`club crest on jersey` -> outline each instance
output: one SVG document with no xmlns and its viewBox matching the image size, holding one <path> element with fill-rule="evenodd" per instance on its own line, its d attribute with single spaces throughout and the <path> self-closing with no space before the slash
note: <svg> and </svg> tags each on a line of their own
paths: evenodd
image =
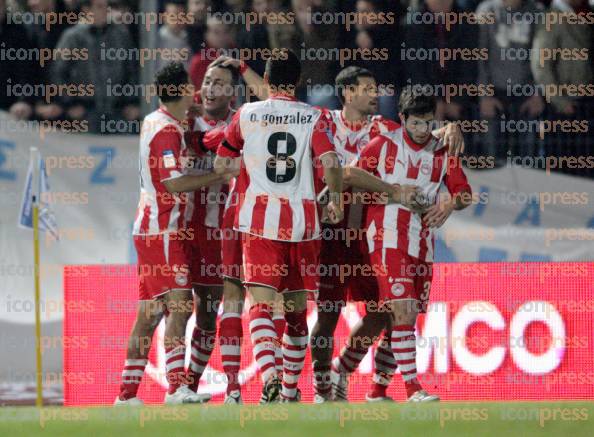
<svg viewBox="0 0 594 437">
<path fill-rule="evenodd" d="M 187 269 L 183 267 L 173 266 L 173 269 L 175 273 L 175 280 L 176 284 L 180 286 L 184 286 L 188 284 L 188 273 Z"/>
<path fill-rule="evenodd" d="M 431 166 L 428 162 L 424 161 L 423 161 L 420 169 L 421 173 L 425 175 L 429 175 L 431 172 Z"/>
<path fill-rule="evenodd" d="M 176 166 L 176 162 L 174 154 L 172 150 L 164 150 L 163 153 L 163 164 L 165 168 L 175 168 Z"/>
<path fill-rule="evenodd" d="M 389 283 L 392 283 L 391 290 L 390 290 L 392 294 L 396 297 L 398 297 L 402 296 L 405 292 L 405 288 L 404 284 L 401 283 L 402 279 L 390 277 L 388 279 Z"/>
</svg>

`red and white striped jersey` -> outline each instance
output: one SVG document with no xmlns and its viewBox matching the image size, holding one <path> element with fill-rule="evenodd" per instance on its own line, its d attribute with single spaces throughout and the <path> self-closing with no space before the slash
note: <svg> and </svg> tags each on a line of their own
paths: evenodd
<svg viewBox="0 0 594 437">
<path fill-rule="evenodd" d="M 186 149 L 181 122 L 168 113 L 163 107 L 146 116 L 143 122 L 140 138 L 139 160 L 140 172 L 140 198 L 133 228 L 133 235 L 148 235 L 177 232 L 185 227 L 185 211 L 187 203 L 187 194 L 183 193 L 179 194 L 169 193 L 162 182 L 182 176 Z"/>
<path fill-rule="evenodd" d="M 217 154 L 228 157 L 242 157 L 242 163 L 237 182 L 237 190 L 239 201 L 235 216 L 235 230 L 269 239 L 296 242 L 320 238 L 320 227 L 314 180 L 314 159 L 334 150 L 329 129 L 330 121 L 324 111 L 283 95 L 273 95 L 267 100 L 243 105 L 233 118 L 225 133 L 225 140 L 219 147 Z"/>
<path fill-rule="evenodd" d="M 374 174 L 390 184 L 405 184 L 418 186 L 431 204 L 436 203 L 440 187 L 443 182 L 451 195 L 471 190 L 461 166 L 455 159 L 448 159 L 447 148 L 441 140 L 431 137 L 425 145 L 415 144 L 408 136 L 403 127 L 375 138 L 362 151 L 358 162 L 358 166 Z M 411 256 L 426 262 L 432 262 L 434 246 L 434 231 L 422 222 L 420 215 L 399 204 L 370 204 L 367 210 L 366 220 L 368 245 L 370 252 L 380 249 L 390 248 L 403 250 Z"/>
<path fill-rule="evenodd" d="M 228 185 L 219 183 L 203 187 L 192 193 L 186 214 L 187 221 L 194 227 L 203 227 L 220 228 L 228 192 Z M 201 134 L 197 138 L 196 143 L 198 147 L 193 151 L 197 154 L 189 161 L 189 165 L 185 170 L 185 174 L 200 175 L 212 173 L 218 142 L 205 141 L 204 133 L 224 129 L 233 117 L 234 111 L 230 110 L 228 116 L 223 120 L 209 120 L 203 116 L 197 117 L 193 120 L 190 127 L 193 132 Z"/>
<path fill-rule="evenodd" d="M 368 118 L 365 123 L 356 124 L 347 122 L 342 115 L 342 110 L 333 110 L 329 112 L 332 119 L 332 125 L 333 143 L 342 166 L 353 165 L 357 160 L 361 151 L 372 139 L 379 135 L 398 129 L 400 125 L 393 121 L 386 119 L 379 115 L 373 116 Z M 364 212 L 364 204 L 359 200 L 363 198 L 355 194 L 362 191 L 351 187 L 346 190 L 346 197 L 347 201 L 344 205 L 344 218 L 342 222 L 336 225 L 330 225 L 333 227 L 359 229 L 363 226 Z"/>
</svg>

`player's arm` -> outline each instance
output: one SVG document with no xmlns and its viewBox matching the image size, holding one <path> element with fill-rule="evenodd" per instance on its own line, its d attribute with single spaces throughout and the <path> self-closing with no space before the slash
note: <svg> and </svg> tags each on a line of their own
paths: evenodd
<svg viewBox="0 0 594 437">
<path fill-rule="evenodd" d="M 472 190 L 462 169 L 459 159 L 450 158 L 448 161 L 448 168 L 443 181 L 449 192 L 449 196 L 440 196 L 438 202 L 427 209 L 423 216 L 423 220 L 428 226 L 438 228 L 442 226 L 452 213 L 451 212 L 464 209 L 472 204 Z"/>
<path fill-rule="evenodd" d="M 411 185 L 392 185 L 382 180 L 378 170 L 379 159 L 381 150 L 387 138 L 379 136 L 374 138 L 364 147 L 356 164 L 356 181 L 352 184 L 359 188 L 374 192 L 383 192 L 388 195 L 387 200 L 390 203 L 399 203 L 414 211 L 418 211 L 421 207 L 417 200 L 418 196 L 421 191 L 419 187 Z"/>
<path fill-rule="evenodd" d="M 182 166 L 181 151 L 182 137 L 180 132 L 174 126 L 168 126 L 158 133 L 153 139 L 150 146 L 154 159 L 151 160 L 151 164 L 157 166 L 159 178 L 168 192 L 173 193 L 194 191 L 204 186 L 222 182 L 229 179 L 230 174 L 192 175 L 184 175 Z"/>
<path fill-rule="evenodd" d="M 243 61 L 222 55 L 214 61 L 214 65 L 220 64 L 224 66 L 231 66 L 237 69 L 248 87 L 260 100 L 264 100 L 268 98 L 268 88 L 265 84 L 262 77 L 259 75 Z"/>
<path fill-rule="evenodd" d="M 324 180 L 328 188 L 328 203 L 326 207 L 328 214 L 329 221 L 333 224 L 339 223 L 342 219 L 344 215 L 342 196 L 343 186 L 343 170 L 332 140 L 332 130 L 334 127 L 333 123 L 328 113 L 323 111 L 314 127 L 311 140 L 312 152 L 314 159 L 318 159 L 322 167 Z"/>
<path fill-rule="evenodd" d="M 238 174 L 241 162 L 241 152 L 244 142 L 240 125 L 240 109 L 234 115 L 229 125 L 225 128 L 224 133 L 216 150 L 216 156 L 213 165 L 215 174 L 224 174 L 230 172 L 234 175 Z"/>
</svg>

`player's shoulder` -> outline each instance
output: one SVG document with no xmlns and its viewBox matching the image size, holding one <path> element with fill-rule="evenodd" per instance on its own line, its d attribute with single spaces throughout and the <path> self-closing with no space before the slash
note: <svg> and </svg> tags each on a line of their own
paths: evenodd
<svg viewBox="0 0 594 437">
<path fill-rule="evenodd" d="M 181 135 L 183 134 L 182 128 L 178 121 L 170 115 L 160 109 L 149 113 L 143 120 L 142 129 L 143 135 L 151 134 L 155 135 L 160 134 L 166 134 L 173 133 Z"/>
</svg>

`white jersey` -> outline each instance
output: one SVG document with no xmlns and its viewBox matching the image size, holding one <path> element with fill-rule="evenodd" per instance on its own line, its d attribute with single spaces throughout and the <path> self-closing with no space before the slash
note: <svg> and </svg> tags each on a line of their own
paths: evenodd
<svg viewBox="0 0 594 437">
<path fill-rule="evenodd" d="M 398 128 L 399 124 L 390 120 L 386 119 L 379 115 L 368 117 L 367 123 L 362 123 L 358 126 L 354 127 L 344 120 L 341 109 L 329 111 L 333 124 L 332 132 L 334 145 L 342 167 L 355 164 L 363 148 L 374 138 L 379 135 L 389 132 Z M 341 226 L 346 228 L 359 229 L 363 226 L 364 216 L 364 206 L 361 201 L 357 201 L 357 199 L 362 199 L 362 196 L 357 197 L 357 193 L 363 191 L 355 188 L 350 188 L 346 191 L 349 202 L 344 203 L 344 219 L 340 225 L 333 225 L 333 227 Z"/>
<path fill-rule="evenodd" d="M 190 199 L 188 207 L 186 211 L 186 219 L 195 227 L 205 227 L 220 228 L 228 191 L 228 184 L 219 183 L 203 187 L 190 195 Z M 199 155 L 192 158 L 191 163 L 185 170 L 185 174 L 198 175 L 203 175 L 213 173 L 213 165 L 216 154 L 216 149 L 212 150 L 208 149 L 201 145 L 198 151 Z M 201 116 L 195 118 L 192 131 L 205 133 L 217 128 L 226 126 L 231 121 L 234 111 L 229 111 L 229 115 L 223 120 L 208 120 Z"/>
<path fill-rule="evenodd" d="M 448 175 L 447 147 L 433 136 L 424 147 L 416 145 L 409 139 L 405 139 L 404 129 L 400 128 L 373 140 L 362 153 L 358 165 L 372 172 L 389 184 L 408 184 L 420 187 L 424 196 L 430 204 L 435 204 L 440 187 L 443 181 L 451 193 L 470 190 L 464 174 L 459 166 L 455 166 Z M 370 204 L 367 213 L 367 238 L 370 252 L 386 248 L 399 249 L 422 261 L 429 262 L 433 260 L 434 241 L 433 230 L 422 222 L 420 215 L 399 204 Z"/>
<path fill-rule="evenodd" d="M 187 194 L 173 194 L 168 192 L 163 184 L 165 180 L 182 176 L 186 151 L 181 123 L 165 110 L 161 108 L 146 116 L 143 122 L 140 138 L 139 159 L 140 185 L 140 198 L 133 228 L 133 235 L 147 235 L 176 232 L 185 227 L 185 221 L 184 217 L 187 200 Z"/>
<path fill-rule="evenodd" d="M 295 242 L 320 238 L 320 227 L 314 183 L 314 158 L 334 150 L 328 128 L 329 121 L 322 110 L 283 96 L 274 96 L 264 101 L 246 104 L 241 107 L 228 128 L 222 145 L 229 150 L 228 156 L 239 156 L 243 149 L 242 167 L 237 183 L 239 202 L 234 228 L 238 231 L 260 236 L 269 239 Z"/>
</svg>

